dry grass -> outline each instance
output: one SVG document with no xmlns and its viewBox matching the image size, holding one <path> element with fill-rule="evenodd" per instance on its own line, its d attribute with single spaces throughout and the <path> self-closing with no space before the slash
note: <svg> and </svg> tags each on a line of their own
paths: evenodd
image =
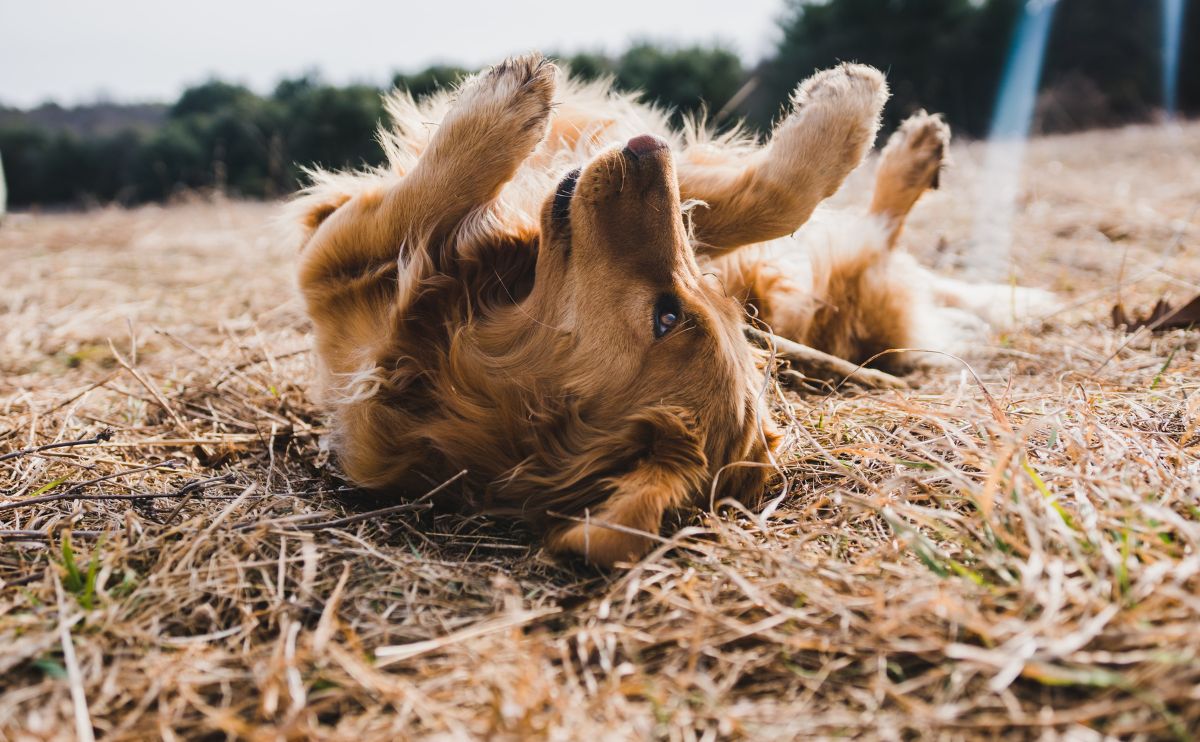
<svg viewBox="0 0 1200 742">
<path fill-rule="evenodd" d="M 0 738 L 235 738 L 544 737 L 561 739 L 846 736 L 1189 737 L 1200 728 L 1200 346 L 1196 332 L 1127 336 L 1108 328 L 1107 313 L 1118 294 L 1131 306 L 1197 293 L 1200 273 L 1200 124 L 1170 135 L 1152 128 L 1035 141 L 1018 234 L 1020 280 L 1061 290 L 1075 306 L 1041 325 L 1002 337 L 974 366 L 994 403 L 966 373 L 930 374 L 913 391 L 790 398 L 789 492 L 768 517 L 730 511 L 717 518 L 695 514 L 661 549 L 632 569 L 606 574 L 548 560 L 515 525 L 434 515 L 418 506 L 391 515 L 338 520 L 382 504 L 351 501 L 320 447 L 321 421 L 305 390 L 311 373 L 306 326 L 292 292 L 293 255 L 269 237 L 270 206 L 233 203 L 11 217 L 0 233 L 0 452 L 111 433 L 111 439 L 0 460 Z M 945 188 L 920 207 L 907 241 L 927 259 L 955 268 L 971 229 L 970 189 L 980 151 L 961 147 Z"/>
</svg>

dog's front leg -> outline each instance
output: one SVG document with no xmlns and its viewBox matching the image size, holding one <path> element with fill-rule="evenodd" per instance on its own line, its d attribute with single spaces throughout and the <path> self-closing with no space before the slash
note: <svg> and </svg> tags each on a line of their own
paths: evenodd
<svg viewBox="0 0 1200 742">
<path fill-rule="evenodd" d="M 643 556 L 654 547 L 664 513 L 685 504 L 691 488 L 686 480 L 649 463 L 615 479 L 613 493 L 598 510 L 588 512 L 575 519 L 574 524 L 562 527 L 547 538 L 547 547 L 552 553 L 581 555 L 587 562 L 603 567 L 610 567 L 619 561 L 633 561 Z"/>
<path fill-rule="evenodd" d="M 556 67 L 538 53 L 509 59 L 468 81 L 460 90 L 458 99 L 440 124 L 429 145 L 396 194 L 405 209 L 425 215 L 423 222 L 430 227 L 455 225 L 472 210 L 493 200 L 545 135 L 555 89 Z"/>
<path fill-rule="evenodd" d="M 510 59 L 464 83 L 457 100 L 439 124 L 428 146 L 410 173 L 381 189 L 368 190 L 335 205 L 306 250 L 301 271 L 301 286 L 322 292 L 330 282 L 340 287 L 347 277 L 361 276 L 394 264 L 405 247 L 435 246 L 472 211 L 493 201 L 545 135 L 557 74 L 554 66 L 538 54 Z M 412 264 L 420 266 L 421 255 L 408 255 Z"/>
<path fill-rule="evenodd" d="M 769 144 L 751 154 L 726 154 L 716 147 L 702 146 L 683 153 L 678 168 L 682 198 L 705 202 L 692 211 L 696 252 L 718 255 L 744 245 L 786 236 L 802 226 L 819 203 L 834 193 L 853 169 L 859 165 L 874 140 L 882 107 L 888 95 L 884 76 L 876 69 L 861 65 L 847 64 L 817 73 L 799 86 L 791 98 L 791 111 L 776 128 Z"/>
</svg>

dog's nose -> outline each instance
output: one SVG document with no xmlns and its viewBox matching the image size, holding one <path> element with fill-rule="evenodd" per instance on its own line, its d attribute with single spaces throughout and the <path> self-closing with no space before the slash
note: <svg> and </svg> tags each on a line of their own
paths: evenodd
<svg viewBox="0 0 1200 742">
<path fill-rule="evenodd" d="M 662 139 L 653 135 L 645 134 L 633 138 L 629 140 L 624 150 L 628 154 L 636 159 L 658 151 L 669 149 L 668 143 Z"/>
</svg>

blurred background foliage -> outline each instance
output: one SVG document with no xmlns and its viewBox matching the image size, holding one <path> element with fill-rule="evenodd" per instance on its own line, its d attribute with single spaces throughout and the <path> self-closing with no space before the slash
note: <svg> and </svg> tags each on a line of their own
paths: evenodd
<svg viewBox="0 0 1200 742">
<path fill-rule="evenodd" d="M 265 95 L 216 79 L 187 89 L 171 106 L 106 104 L 69 108 L 49 104 L 28 111 L 0 108 L 0 140 L 12 206 L 162 201 L 184 191 L 215 190 L 239 197 L 277 197 L 295 189 L 303 166 L 355 167 L 383 160 L 373 133 L 383 114 L 379 88 L 367 85 L 333 86 L 313 74 L 281 82 Z M 765 131 L 783 108 L 795 84 L 815 70 L 844 61 L 858 61 L 886 69 L 893 93 L 884 124 L 889 127 L 917 108 L 944 112 L 960 136 L 986 135 L 1015 24 L 1025 0 L 787 0 L 781 20 L 779 44 L 772 54 L 751 68 L 735 53 L 719 46 L 674 47 L 638 42 L 617 56 L 586 52 L 554 55 L 582 78 L 611 77 L 618 88 L 645 92 L 646 98 L 672 110 L 676 118 L 704 111 L 721 128 L 743 120 L 752 130 Z M 1042 78 L 1035 129 L 1043 134 L 1152 119 L 1162 106 L 1160 4 L 1149 0 L 1060 0 Z M 1184 114 L 1200 111 L 1200 3 L 1191 3 L 1184 24 L 1179 103 Z M 396 73 L 390 84 L 420 97 L 461 80 L 470 70 L 438 64 L 414 73 Z"/>
</svg>

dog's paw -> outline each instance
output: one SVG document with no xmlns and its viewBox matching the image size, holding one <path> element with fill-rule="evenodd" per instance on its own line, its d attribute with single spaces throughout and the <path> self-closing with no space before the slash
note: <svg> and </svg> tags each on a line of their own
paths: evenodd
<svg viewBox="0 0 1200 742">
<path fill-rule="evenodd" d="M 547 549 L 552 554 L 581 557 L 589 563 L 602 568 L 611 568 L 619 561 L 635 562 L 653 548 L 654 542 L 649 538 L 631 533 L 623 532 L 607 527 L 605 523 L 585 524 L 581 523 L 569 527 L 551 536 L 547 541 Z"/>
<path fill-rule="evenodd" d="M 879 168 L 880 174 L 894 179 L 898 186 L 921 189 L 938 188 L 941 170 L 947 164 L 950 138 L 950 129 L 940 115 L 920 110 L 905 120 L 892 135 L 882 153 Z"/>
<path fill-rule="evenodd" d="M 776 130 L 771 146 L 772 167 L 778 175 L 797 181 L 807 182 L 816 187 L 823 198 L 833 194 L 851 171 L 860 164 L 873 142 L 879 126 L 880 114 L 889 94 L 884 75 L 872 67 L 855 64 L 843 64 L 835 68 L 819 72 L 800 84 L 791 98 L 792 111 Z"/>
<path fill-rule="evenodd" d="M 497 87 L 504 94 L 510 91 L 514 96 L 523 97 L 528 96 L 544 105 L 548 105 L 553 96 L 556 85 L 557 67 L 549 60 L 537 52 L 521 56 L 511 57 L 486 71 L 484 79 Z"/>
<path fill-rule="evenodd" d="M 793 93 L 791 101 L 797 113 L 803 114 L 815 108 L 842 118 L 844 123 L 851 128 L 869 127 L 873 133 L 888 95 L 886 80 L 880 71 L 867 65 L 844 63 L 834 68 L 820 71 L 801 83 Z"/>
<path fill-rule="evenodd" d="M 556 89 L 557 69 L 553 63 L 537 52 L 527 55 L 512 57 L 482 73 L 464 87 L 455 106 L 457 115 L 476 115 L 498 127 L 515 126 L 518 131 L 543 133 L 550 114 L 552 100 Z"/>
</svg>

